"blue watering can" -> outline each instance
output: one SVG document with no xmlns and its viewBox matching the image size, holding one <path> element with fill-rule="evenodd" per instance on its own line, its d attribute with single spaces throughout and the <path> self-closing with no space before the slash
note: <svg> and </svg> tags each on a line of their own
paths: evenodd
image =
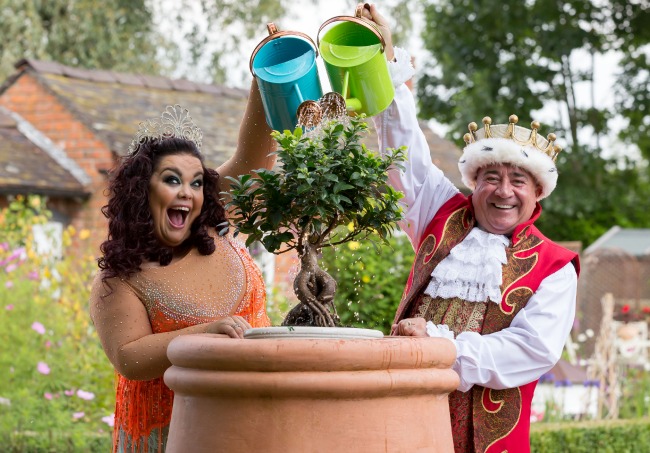
<svg viewBox="0 0 650 453">
<path fill-rule="evenodd" d="M 315 59 L 318 55 L 317 47 L 308 36 L 300 32 L 284 31 L 278 31 L 273 22 L 267 25 L 269 35 L 257 45 L 251 56 L 250 63 L 250 71 L 257 80 L 267 123 L 272 129 L 280 131 L 287 130 L 293 130 L 297 124 L 297 118 L 296 111 L 301 103 L 307 100 L 317 100 L 323 95 Z"/>
</svg>

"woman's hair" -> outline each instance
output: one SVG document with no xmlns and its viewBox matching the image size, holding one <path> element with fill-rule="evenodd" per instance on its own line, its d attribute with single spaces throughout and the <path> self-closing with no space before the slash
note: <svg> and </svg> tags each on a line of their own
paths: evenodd
<svg viewBox="0 0 650 453">
<path fill-rule="evenodd" d="M 108 238 L 99 246 L 103 256 L 98 259 L 99 268 L 103 270 L 102 281 L 115 277 L 127 278 L 140 271 L 143 261 L 158 261 L 163 267 L 172 261 L 172 248 L 162 245 L 155 236 L 153 222 L 149 204 L 149 183 L 155 167 L 163 156 L 184 154 L 194 156 L 200 160 L 203 168 L 203 186 L 204 200 L 200 214 L 191 225 L 190 236 L 183 244 L 198 248 L 199 254 L 206 255 L 212 254 L 215 249 L 214 239 L 209 235 L 208 228 L 215 227 L 226 220 L 225 210 L 219 197 L 218 184 L 219 175 L 216 171 L 205 167 L 203 158 L 194 142 L 186 139 L 173 137 L 165 139 L 149 138 L 144 143 L 140 143 L 136 151 L 124 157 L 118 168 L 112 172 L 108 188 L 108 203 L 102 208 L 102 212 L 108 219 Z"/>
</svg>

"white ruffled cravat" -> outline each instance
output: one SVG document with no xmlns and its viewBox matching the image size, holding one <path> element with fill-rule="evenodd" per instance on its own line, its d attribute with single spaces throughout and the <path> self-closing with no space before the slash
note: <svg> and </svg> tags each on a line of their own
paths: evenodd
<svg viewBox="0 0 650 453">
<path fill-rule="evenodd" d="M 506 257 L 505 248 L 510 242 L 506 236 L 491 234 L 475 226 L 463 241 L 455 246 L 447 257 L 443 259 L 433 271 L 431 275 L 431 279 L 425 293 L 434 298 L 439 297 L 447 299 L 457 297 L 470 302 L 485 302 L 489 300 L 496 303 L 501 302 L 502 265 L 506 263 Z"/>
</svg>

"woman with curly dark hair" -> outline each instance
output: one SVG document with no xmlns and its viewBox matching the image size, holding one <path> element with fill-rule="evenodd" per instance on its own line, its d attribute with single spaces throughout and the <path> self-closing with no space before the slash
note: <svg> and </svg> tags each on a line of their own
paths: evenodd
<svg viewBox="0 0 650 453">
<path fill-rule="evenodd" d="M 275 145 L 265 121 L 258 90 L 253 86 L 240 132 L 237 153 L 216 171 L 205 167 L 200 151 L 202 135 L 185 110 L 177 106 L 167 108 L 160 118 L 143 123 L 126 156 L 112 175 L 108 190 L 109 201 L 102 211 L 109 221 L 108 239 L 101 245 L 100 271 L 94 281 L 90 307 L 91 315 L 104 349 L 118 374 L 113 451 L 164 452 L 171 415 L 173 392 L 163 383 L 163 374 L 170 365 L 166 352 L 169 342 L 178 335 L 197 333 L 217 333 L 240 339 L 247 328 L 270 325 L 265 309 L 265 289 L 262 275 L 243 245 L 228 235 L 218 235 L 218 225 L 228 220 L 220 192 L 227 189 L 220 178 L 248 173 L 255 169 L 272 167 L 275 158 L 269 155 Z"/>
</svg>

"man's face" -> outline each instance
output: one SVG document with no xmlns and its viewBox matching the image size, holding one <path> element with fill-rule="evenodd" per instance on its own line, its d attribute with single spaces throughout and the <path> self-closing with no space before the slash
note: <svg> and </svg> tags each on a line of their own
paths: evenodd
<svg viewBox="0 0 650 453">
<path fill-rule="evenodd" d="M 520 168 L 505 164 L 494 164 L 479 169 L 477 177 L 476 187 L 472 196 L 472 201 L 476 218 L 480 226 L 490 233 L 497 234 L 509 235 L 517 225 L 530 219 L 535 207 L 537 198 L 541 192 L 541 188 L 536 182 L 530 173 Z"/>
</svg>

